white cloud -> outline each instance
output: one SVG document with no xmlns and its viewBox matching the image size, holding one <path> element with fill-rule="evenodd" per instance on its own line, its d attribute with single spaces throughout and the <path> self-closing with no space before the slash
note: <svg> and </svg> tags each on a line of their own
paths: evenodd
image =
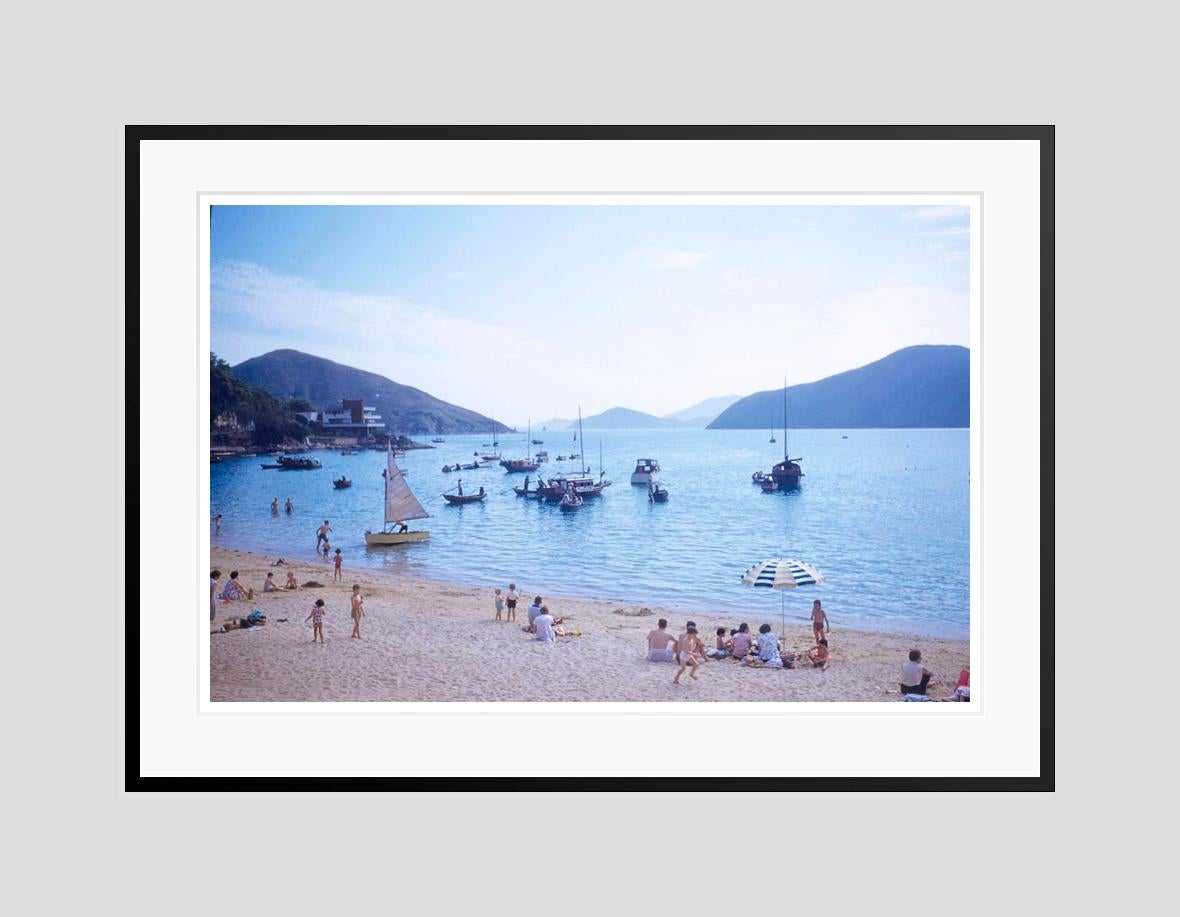
<svg viewBox="0 0 1180 917">
<path fill-rule="evenodd" d="M 649 267 L 662 270 L 683 270 L 693 268 L 710 258 L 707 253 L 693 250 L 681 249 L 648 247 L 637 251 L 636 255 L 644 260 Z"/>
<path fill-rule="evenodd" d="M 938 206 L 917 207 L 907 210 L 903 215 L 905 219 L 914 221 L 927 222 L 947 221 L 955 219 L 966 219 L 969 214 L 969 208 L 958 205 L 942 205 Z"/>
</svg>

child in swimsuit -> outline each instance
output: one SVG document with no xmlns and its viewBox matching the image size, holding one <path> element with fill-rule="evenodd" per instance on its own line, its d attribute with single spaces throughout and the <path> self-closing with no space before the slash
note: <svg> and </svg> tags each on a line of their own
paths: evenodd
<svg viewBox="0 0 1180 917">
<path fill-rule="evenodd" d="M 334 559 L 334 569 L 333 580 L 336 581 L 342 580 L 342 553 L 341 549 L 336 549 Z"/>
<path fill-rule="evenodd" d="M 495 620 L 500 621 L 504 620 L 502 616 L 504 604 L 501 594 L 501 588 L 496 587 L 494 593 Z"/>
<path fill-rule="evenodd" d="M 703 654 L 704 649 L 703 645 L 697 636 L 697 628 L 691 625 L 686 628 L 686 632 L 677 639 L 676 648 L 679 659 L 679 668 L 673 680 L 673 684 L 680 684 L 680 678 L 687 666 L 691 665 L 690 677 L 696 681 L 698 664 L 696 657 L 698 651 Z"/>
<path fill-rule="evenodd" d="M 818 645 L 824 636 L 830 629 L 826 613 L 822 608 L 820 600 L 814 600 L 811 616 L 813 629 L 813 634 Z"/>
<path fill-rule="evenodd" d="M 313 626 L 313 633 L 312 642 L 316 642 L 317 635 L 321 644 L 324 643 L 323 628 L 324 617 L 326 612 L 324 599 L 317 599 L 305 621 L 311 621 Z"/>
<path fill-rule="evenodd" d="M 826 670 L 830 661 L 830 654 L 828 648 L 828 642 L 826 638 L 820 638 L 817 646 L 807 651 L 807 657 L 812 662 L 813 666 L 822 670 Z"/>
<path fill-rule="evenodd" d="M 360 623 L 361 619 L 364 615 L 363 606 L 363 598 L 360 593 L 360 589 L 359 585 L 355 584 L 352 588 L 351 605 L 351 613 L 354 624 L 353 631 L 351 636 L 360 639 Z"/>
</svg>

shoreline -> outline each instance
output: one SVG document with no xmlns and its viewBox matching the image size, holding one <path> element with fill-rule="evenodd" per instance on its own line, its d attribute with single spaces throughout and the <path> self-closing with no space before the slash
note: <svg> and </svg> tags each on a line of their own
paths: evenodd
<svg viewBox="0 0 1180 917">
<path fill-rule="evenodd" d="M 936 673 L 929 694 L 935 701 L 951 694 L 960 669 L 969 665 L 969 640 L 838 626 L 829 635 L 832 661 L 828 669 L 754 669 L 732 662 L 711 661 L 702 666 L 697 681 L 673 686 L 676 665 L 647 662 L 645 637 L 661 616 L 669 619 L 668 631 L 680 634 L 687 619 L 695 620 L 706 645 L 712 646 L 716 627 L 734 628 L 743 620 L 735 614 L 546 594 L 544 601 L 569 630 L 580 629 L 583 636 L 560 638 L 553 644 L 539 643 L 521 630 L 534 592 L 523 582 L 516 623 L 494 620 L 493 587 L 440 581 L 368 567 L 344 568 L 342 582 L 333 584 L 330 563 L 294 561 L 272 568 L 275 555 L 211 546 L 211 566 L 222 571 L 219 590 L 234 568 L 245 586 L 255 589 L 253 600 L 218 604 L 210 638 L 210 697 L 216 701 L 902 701 L 896 681 L 909 648 L 921 649 L 924 665 Z M 328 611 L 324 645 L 312 644 L 304 619 L 316 598 L 324 598 Z M 809 622 L 787 618 L 784 647 L 800 652 L 814 644 Z M 252 630 L 214 631 L 232 615 L 245 615 L 256 608 L 268 616 L 268 625 Z M 366 600 L 361 640 L 350 639 L 349 596 L 356 582 Z M 262 593 L 267 571 L 282 585 L 289 570 L 302 582 L 317 580 L 324 587 Z M 750 615 L 748 622 L 768 621 L 778 631 L 778 622 Z"/>
</svg>

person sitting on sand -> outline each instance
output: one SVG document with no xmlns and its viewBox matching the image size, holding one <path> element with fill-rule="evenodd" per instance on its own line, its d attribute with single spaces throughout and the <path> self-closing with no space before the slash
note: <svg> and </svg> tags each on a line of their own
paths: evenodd
<svg viewBox="0 0 1180 917">
<path fill-rule="evenodd" d="M 904 663 L 901 668 L 900 688 L 903 695 L 908 694 L 925 695 L 933 677 L 933 673 L 921 665 L 921 654 L 919 650 L 913 648 L 908 655 L 908 662 Z"/>
<path fill-rule="evenodd" d="M 783 668 L 783 661 L 778 636 L 774 633 L 770 624 L 765 623 L 760 626 L 757 641 L 756 657 L 763 667 Z"/>
<path fill-rule="evenodd" d="M 274 572 L 268 572 L 264 583 L 263 590 L 264 593 L 268 593 L 278 591 L 280 591 L 280 587 L 276 583 L 274 579 Z"/>
<path fill-rule="evenodd" d="M 534 632 L 534 625 L 536 617 L 541 613 L 542 605 L 542 596 L 535 596 L 534 602 L 528 609 L 528 631 Z M 515 604 L 511 598 L 515 587 L 510 586 L 509 598 L 509 602 L 508 606 L 510 610 L 514 608 Z"/>
<path fill-rule="evenodd" d="M 945 701 L 958 702 L 970 702 L 969 668 L 965 667 L 961 671 L 955 688 L 951 697 L 942 699 Z"/>
<path fill-rule="evenodd" d="M 814 667 L 819 668 L 826 671 L 830 661 L 830 654 L 828 648 L 828 640 L 825 638 L 820 638 L 818 644 L 814 648 L 807 650 L 807 657 L 812 663 Z"/>
<path fill-rule="evenodd" d="M 684 634 L 679 637 L 676 642 L 676 649 L 679 660 L 679 668 L 673 680 L 673 684 L 680 684 L 680 678 L 687 666 L 691 666 L 690 677 L 695 680 L 697 679 L 697 669 L 699 664 L 697 660 L 698 649 L 703 654 L 704 647 L 697 635 L 697 627 L 689 623 Z"/>
<path fill-rule="evenodd" d="M 288 571 L 286 582 L 282 588 L 286 590 L 296 590 L 300 588 L 294 573 L 292 571 Z"/>
<path fill-rule="evenodd" d="M 550 614 L 547 606 L 542 606 L 539 613 L 534 620 L 535 639 L 539 641 L 555 641 L 554 623 L 557 623 Z"/>
<path fill-rule="evenodd" d="M 649 632 L 647 639 L 648 651 L 647 660 L 658 662 L 674 662 L 674 651 L 673 646 L 677 641 L 675 636 L 666 631 L 668 621 L 662 618 L 658 621 L 657 628 Z"/>
<path fill-rule="evenodd" d="M 710 658 L 718 659 L 722 659 L 729 655 L 730 649 L 730 642 L 726 637 L 726 629 L 720 626 L 716 631 L 715 647 L 705 651 Z"/>
<path fill-rule="evenodd" d="M 238 600 L 248 600 L 253 598 L 253 589 L 246 589 L 238 579 L 239 574 L 236 570 L 231 572 L 230 578 L 219 597 L 226 602 Z"/>
<path fill-rule="evenodd" d="M 737 633 L 732 637 L 730 649 L 732 656 L 736 659 L 743 659 L 750 654 L 753 641 L 753 637 L 749 632 L 749 625 L 743 622 L 739 627 Z"/>
</svg>

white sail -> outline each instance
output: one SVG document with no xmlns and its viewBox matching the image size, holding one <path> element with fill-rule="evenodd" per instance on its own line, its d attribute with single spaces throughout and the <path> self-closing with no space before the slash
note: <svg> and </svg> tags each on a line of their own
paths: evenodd
<svg viewBox="0 0 1180 917">
<path fill-rule="evenodd" d="M 397 465 L 391 447 L 388 451 L 385 479 L 385 520 L 386 524 L 430 517 L 429 515 L 410 489 L 400 469 Z"/>
</svg>

